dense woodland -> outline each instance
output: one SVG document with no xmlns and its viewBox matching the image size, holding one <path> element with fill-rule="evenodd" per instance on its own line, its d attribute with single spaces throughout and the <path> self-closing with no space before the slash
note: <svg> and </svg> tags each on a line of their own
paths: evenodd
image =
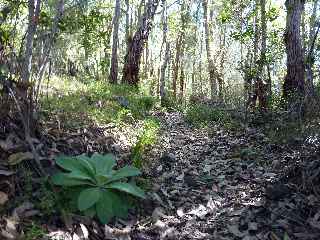
<svg viewBox="0 0 320 240">
<path fill-rule="evenodd" d="M 320 240 L 320 37 L 320 2 L 316 0 L 15 0 L 0 0 L 0 239 L 43 240 L 109 239 L 124 240 L 172 239 L 257 240 Z"/>
</svg>

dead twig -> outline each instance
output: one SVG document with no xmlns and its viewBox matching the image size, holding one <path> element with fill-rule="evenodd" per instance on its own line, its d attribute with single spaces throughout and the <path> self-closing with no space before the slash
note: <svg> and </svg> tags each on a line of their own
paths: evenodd
<svg viewBox="0 0 320 240">
<path fill-rule="evenodd" d="M 40 175 L 45 176 L 47 175 L 44 170 L 41 164 L 40 159 L 40 158 L 33 143 L 32 139 L 30 135 L 30 131 L 27 122 L 26 124 L 26 120 L 24 117 L 23 112 L 19 103 L 11 87 L 9 86 L 5 86 L 8 88 L 10 96 L 11 96 L 18 110 L 19 115 L 21 119 L 24 129 L 25 135 L 25 139 L 29 146 L 31 150 L 34 157 L 35 162 L 38 168 Z"/>
</svg>

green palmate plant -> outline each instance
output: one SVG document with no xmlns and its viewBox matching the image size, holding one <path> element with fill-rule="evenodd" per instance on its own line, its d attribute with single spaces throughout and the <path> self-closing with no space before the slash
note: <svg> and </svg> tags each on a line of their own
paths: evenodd
<svg viewBox="0 0 320 240">
<path fill-rule="evenodd" d="M 126 217 L 130 206 L 128 199 L 128 194 L 141 198 L 145 198 L 144 192 L 134 184 L 128 182 L 128 178 L 142 174 L 139 169 L 130 166 L 126 166 L 118 170 L 113 170 L 116 164 L 115 157 L 111 154 L 103 155 L 95 154 L 90 157 L 82 155 L 75 157 L 62 156 L 56 159 L 56 164 L 64 170 L 56 174 L 52 177 L 52 181 L 56 185 L 67 187 L 71 191 L 76 193 L 74 194 L 77 204 L 77 208 L 86 215 L 92 217 L 97 216 L 102 223 L 107 223 L 112 217 Z"/>
</svg>

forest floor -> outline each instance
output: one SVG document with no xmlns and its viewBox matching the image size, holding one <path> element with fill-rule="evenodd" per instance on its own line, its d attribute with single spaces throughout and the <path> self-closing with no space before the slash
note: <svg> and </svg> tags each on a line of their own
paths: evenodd
<svg viewBox="0 0 320 240">
<path fill-rule="evenodd" d="M 181 113 L 174 112 L 158 114 L 162 124 L 162 135 L 158 145 L 152 150 L 154 167 L 151 174 L 154 181 L 152 197 L 157 206 L 148 220 L 142 219 L 133 225 L 134 230 L 131 234 L 131 239 L 244 239 L 248 240 L 263 239 L 320 239 L 319 222 L 319 214 L 316 207 L 317 198 L 313 195 L 306 196 L 297 190 L 294 185 L 290 186 L 285 182 L 281 183 L 281 179 L 285 175 L 287 163 L 299 157 L 299 149 L 290 149 L 270 143 L 267 137 L 256 129 L 249 129 L 245 132 L 230 133 L 222 128 L 213 126 L 208 129 L 197 129 L 188 124 Z M 159 159 L 159 152 L 163 156 Z"/>
<path fill-rule="evenodd" d="M 97 152 L 102 153 L 113 152 L 120 160 L 119 165 L 130 163 L 132 149 L 147 118 L 158 121 L 160 126 L 156 142 L 151 145 L 143 155 L 143 171 L 148 198 L 139 203 L 136 211 L 131 212 L 128 220 L 117 220 L 103 226 L 94 221 L 74 214 L 67 224 L 61 221 L 58 209 L 54 209 L 47 190 L 43 191 L 42 179 L 20 180 L 25 179 L 20 170 L 31 169 L 26 157 L 22 153 L 28 149 L 19 133 L 19 127 L 12 122 L 10 133 L 5 140 L 1 140 L 0 157 L 4 159 L 8 158 L 15 172 L 0 163 L 0 182 L 2 189 L 0 199 L 5 200 L 2 205 L 10 199 L 8 206 L 0 218 L 0 239 L 22 239 L 26 240 L 51 239 L 73 240 L 78 239 L 155 240 L 160 239 L 269 240 L 320 239 L 320 165 L 319 142 L 312 143 L 293 138 L 290 144 L 275 144 L 265 133 L 262 128 L 244 127 L 232 130 L 222 124 L 210 124 L 205 127 L 194 127 L 182 112 L 154 111 L 149 116 L 136 112 L 145 118 L 138 121 L 130 115 L 123 115 L 123 110 L 115 108 L 130 124 L 87 124 L 94 121 L 88 118 L 84 125 L 72 126 L 65 125 L 70 118 L 62 111 L 50 115 L 43 125 L 38 139 L 33 139 L 46 169 L 52 171 L 56 154 L 74 155 Z M 79 100 L 78 106 L 86 104 L 93 109 L 108 109 L 104 105 L 116 104 L 116 100 L 105 101 L 105 96 L 98 97 L 106 102 L 76 96 L 71 101 Z M 79 113 L 75 112 L 75 118 L 79 119 Z M 99 101 L 99 105 L 91 104 Z M 86 119 L 85 113 L 81 118 Z M 67 113 L 74 113 L 69 109 Z M 136 105 L 141 106 L 138 100 Z"/>
</svg>

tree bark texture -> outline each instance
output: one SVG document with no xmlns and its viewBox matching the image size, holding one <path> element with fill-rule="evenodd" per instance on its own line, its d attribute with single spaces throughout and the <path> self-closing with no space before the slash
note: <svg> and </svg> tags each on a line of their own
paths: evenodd
<svg viewBox="0 0 320 240">
<path fill-rule="evenodd" d="M 24 56 L 24 60 L 22 68 L 21 78 L 24 83 L 29 83 L 32 69 L 32 65 L 33 49 L 34 38 L 37 28 L 39 20 L 39 17 L 41 5 L 41 0 L 29 0 L 28 3 L 28 25 L 26 39 L 26 44 Z"/>
<path fill-rule="evenodd" d="M 111 61 L 110 74 L 110 83 L 115 84 L 118 82 L 118 36 L 119 32 L 120 12 L 120 0 L 116 0 L 115 10 L 113 24 L 113 34 L 112 53 Z"/>
<path fill-rule="evenodd" d="M 215 78 L 215 68 L 211 53 L 210 40 L 211 32 L 209 28 L 208 19 L 208 0 L 203 0 L 202 3 L 204 13 L 203 16 L 204 25 L 205 33 L 205 42 L 207 55 L 208 67 L 209 77 L 211 89 L 211 97 L 214 101 L 216 99 L 217 93 L 217 82 Z"/>
<path fill-rule="evenodd" d="M 301 35 L 300 31 L 301 25 L 301 18 L 304 8 L 304 0 L 286 0 L 287 16 L 285 37 L 285 41 L 287 57 L 287 74 L 285 78 L 283 89 L 283 95 L 286 100 L 295 96 L 303 96 L 305 91 L 304 87 L 305 83 L 304 75 L 305 75 L 304 55 L 303 53 Z"/>
<path fill-rule="evenodd" d="M 169 60 L 171 60 L 169 58 L 170 46 L 168 41 L 167 43 L 167 33 L 168 29 L 167 20 L 167 8 L 165 0 L 162 0 L 163 7 L 162 14 L 163 34 L 163 41 L 162 45 L 165 46 L 165 54 L 161 68 L 160 85 L 160 95 L 161 103 L 165 98 L 166 97 L 165 90 L 165 76 Z"/>
<path fill-rule="evenodd" d="M 157 8 L 159 4 L 159 0 L 149 0 L 148 2 L 140 24 L 132 39 L 129 43 L 129 47 L 126 54 L 125 59 L 123 70 L 122 82 L 132 85 L 138 85 L 139 81 L 139 72 L 141 57 L 144 47 L 145 42 L 148 40 L 149 35 L 152 28 L 153 19 Z"/>
</svg>

